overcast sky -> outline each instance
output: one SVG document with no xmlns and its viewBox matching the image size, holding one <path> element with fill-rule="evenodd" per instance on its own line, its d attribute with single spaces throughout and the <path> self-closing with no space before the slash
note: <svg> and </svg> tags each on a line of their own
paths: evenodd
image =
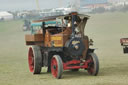
<svg viewBox="0 0 128 85">
<path fill-rule="evenodd" d="M 0 9 L 1 11 L 6 10 L 25 10 L 23 9 L 27 10 L 26 9 L 30 10 L 33 9 L 37 9 L 36 0 L 0 0 Z M 37 0 L 39 1 L 39 5 L 41 9 L 52 8 L 62 7 L 66 7 L 68 3 L 69 3 L 73 0 Z"/>
</svg>

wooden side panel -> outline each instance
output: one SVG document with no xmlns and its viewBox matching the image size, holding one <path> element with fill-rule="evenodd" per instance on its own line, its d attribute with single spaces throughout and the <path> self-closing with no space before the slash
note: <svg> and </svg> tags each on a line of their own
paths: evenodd
<svg viewBox="0 0 128 85">
<path fill-rule="evenodd" d="M 62 32 L 51 36 L 54 36 L 55 38 L 55 36 L 63 38 L 57 42 L 60 44 L 64 44 L 61 46 L 64 46 L 67 41 L 68 40 L 70 35 L 71 35 L 72 31 L 71 28 L 67 28 Z"/>
<path fill-rule="evenodd" d="M 51 42 L 54 42 L 54 47 L 64 47 L 66 42 L 69 38 L 70 34 L 72 33 L 71 28 L 66 28 L 64 31 L 57 34 L 52 35 L 47 31 L 49 30 L 46 30 L 45 39 L 45 46 L 47 47 L 51 47 L 52 46 Z"/>
<path fill-rule="evenodd" d="M 51 41 L 55 42 L 54 43 L 54 46 L 57 47 L 63 47 L 63 36 L 61 35 L 55 35 L 57 36 L 53 35 L 55 36 L 51 36 Z"/>
<path fill-rule="evenodd" d="M 43 43 L 43 35 L 41 34 L 29 34 L 25 35 L 26 46 L 27 45 L 32 45 L 39 44 Z"/>
</svg>

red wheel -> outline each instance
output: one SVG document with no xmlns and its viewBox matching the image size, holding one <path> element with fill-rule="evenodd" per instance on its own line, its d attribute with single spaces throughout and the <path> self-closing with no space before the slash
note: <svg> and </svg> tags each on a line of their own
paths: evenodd
<svg viewBox="0 0 128 85">
<path fill-rule="evenodd" d="M 98 74 L 99 70 L 99 63 L 98 58 L 95 53 L 90 53 L 87 60 L 91 61 L 88 63 L 88 69 L 87 70 L 90 75 L 92 75 L 96 76 Z"/>
<path fill-rule="evenodd" d="M 28 61 L 30 73 L 31 72 L 34 74 L 39 74 L 41 72 L 42 62 L 42 58 L 39 46 L 34 46 L 29 48 L 28 57 Z"/>
<path fill-rule="evenodd" d="M 30 47 L 29 50 L 28 57 L 28 61 L 30 73 L 31 72 L 35 71 L 34 70 L 34 57 L 32 47 Z"/>
<path fill-rule="evenodd" d="M 63 65 L 62 60 L 59 55 L 54 55 L 51 61 L 51 70 L 53 77 L 58 78 L 56 79 L 60 79 L 62 75 L 63 71 Z"/>
</svg>

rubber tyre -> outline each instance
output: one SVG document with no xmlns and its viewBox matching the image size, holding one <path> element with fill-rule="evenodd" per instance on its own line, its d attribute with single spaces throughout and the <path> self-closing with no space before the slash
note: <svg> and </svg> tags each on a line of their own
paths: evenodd
<svg viewBox="0 0 128 85">
<path fill-rule="evenodd" d="M 99 63 L 97 55 L 94 53 L 90 53 L 88 57 L 88 59 L 92 60 L 91 61 L 90 64 L 92 65 L 89 65 L 87 70 L 90 75 L 97 76 L 97 75 L 99 71 Z"/>
<path fill-rule="evenodd" d="M 55 55 L 52 57 L 51 64 L 51 72 L 53 76 L 54 77 L 58 79 L 61 79 L 63 71 L 63 65 L 61 57 L 59 55 Z"/>
<path fill-rule="evenodd" d="M 29 48 L 28 58 L 29 68 L 30 72 L 32 72 L 34 74 L 40 74 L 42 66 L 42 58 L 40 48 L 39 46 L 33 46 Z"/>
</svg>

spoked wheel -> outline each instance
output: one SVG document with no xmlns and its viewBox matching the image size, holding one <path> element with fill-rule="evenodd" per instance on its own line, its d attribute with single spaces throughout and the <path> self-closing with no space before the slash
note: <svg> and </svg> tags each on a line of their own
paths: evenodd
<svg viewBox="0 0 128 85">
<path fill-rule="evenodd" d="M 63 65 L 61 57 L 58 55 L 54 55 L 51 61 L 51 70 L 53 77 L 58 78 L 56 79 L 60 79 L 62 77 L 63 69 Z"/>
<path fill-rule="evenodd" d="M 31 72 L 34 74 L 40 74 L 42 65 L 42 59 L 41 52 L 39 46 L 33 46 L 29 48 L 28 57 L 28 61 L 30 73 Z"/>
<path fill-rule="evenodd" d="M 95 53 L 90 53 L 87 60 L 89 60 L 88 66 L 87 70 L 90 75 L 92 75 L 96 76 L 98 74 L 99 70 L 99 63 L 98 58 Z"/>
</svg>

